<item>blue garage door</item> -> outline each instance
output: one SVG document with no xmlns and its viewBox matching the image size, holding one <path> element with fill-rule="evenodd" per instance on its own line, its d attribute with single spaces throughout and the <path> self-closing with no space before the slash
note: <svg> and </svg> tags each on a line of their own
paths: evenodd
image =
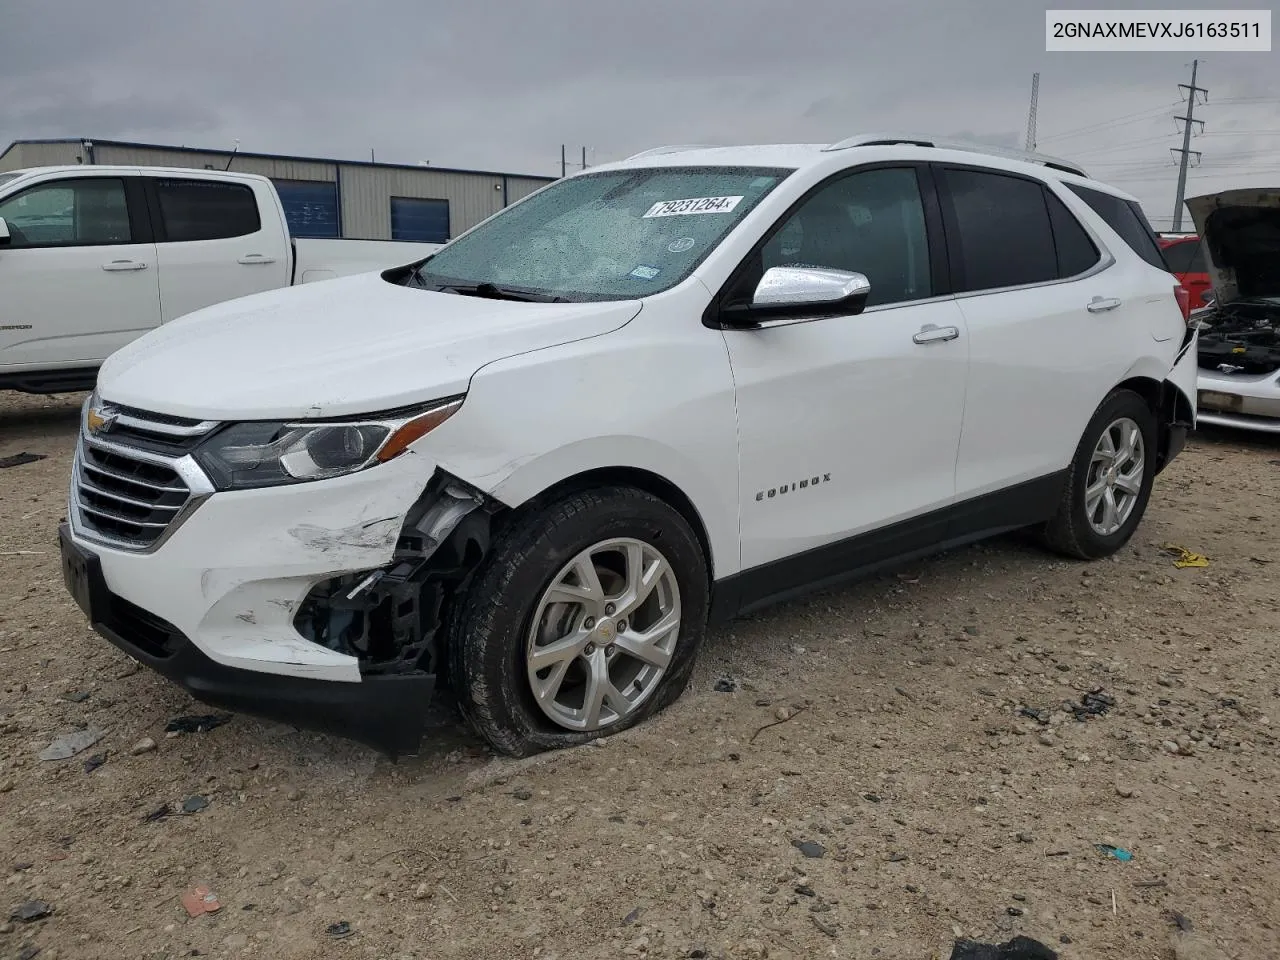
<svg viewBox="0 0 1280 960">
<path fill-rule="evenodd" d="M 340 232 L 338 192 L 336 183 L 330 182 L 294 180 L 272 180 L 282 201 L 291 236 L 303 238 L 339 238 Z"/>
<path fill-rule="evenodd" d="M 397 197 L 391 197 L 391 213 L 392 240 L 440 243 L 448 242 L 450 235 L 449 202 L 445 200 Z"/>
</svg>

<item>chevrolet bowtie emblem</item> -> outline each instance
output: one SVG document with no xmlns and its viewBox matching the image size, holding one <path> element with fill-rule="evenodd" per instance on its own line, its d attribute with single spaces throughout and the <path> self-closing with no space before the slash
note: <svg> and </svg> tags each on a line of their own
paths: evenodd
<svg viewBox="0 0 1280 960">
<path fill-rule="evenodd" d="M 96 435 L 107 431 L 114 422 L 118 415 L 115 410 L 104 406 L 99 407 L 90 407 L 87 412 L 85 425 L 89 433 Z"/>
</svg>

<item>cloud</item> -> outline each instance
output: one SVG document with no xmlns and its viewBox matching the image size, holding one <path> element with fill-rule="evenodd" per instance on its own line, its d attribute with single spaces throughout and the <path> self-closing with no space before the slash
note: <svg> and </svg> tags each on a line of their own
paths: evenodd
<svg viewBox="0 0 1280 960">
<path fill-rule="evenodd" d="M 1043 149 L 1128 178 L 1121 182 L 1149 205 L 1171 210 L 1173 185 L 1166 149 L 1178 141 L 1170 118 L 1191 58 L 1180 54 L 1045 54 L 1043 9 L 1017 0 L 902 0 L 894 4 L 852 4 L 841 0 L 648 0 L 643 4 L 542 0 L 461 4 L 439 0 L 367 0 L 359 6 L 337 0 L 220 0 L 215 4 L 174 3 L 169 0 L 63 0 L 5 4 L 0 44 L 0 141 L 41 136 L 141 139 L 225 148 L 238 138 L 244 150 L 366 159 L 373 147 L 379 159 L 546 174 L 558 173 L 561 143 L 575 161 L 585 143 L 595 161 L 619 158 L 652 145 L 677 142 L 835 141 L 858 131 L 961 132 L 965 138 L 1005 146 L 1022 144 L 1032 71 L 1041 72 L 1039 127 Z M 1275 97 L 1280 55 L 1216 53 L 1201 70 L 1201 85 L 1211 87 L 1208 131 L 1279 129 L 1280 109 L 1262 102 L 1212 105 L 1230 97 Z M 1220 160 L 1279 141 L 1209 137 L 1201 142 L 1207 175 Z M 1143 110 L 1150 116 L 1080 134 L 1075 130 Z M 1246 164 L 1220 170 L 1225 185 L 1255 168 Z"/>
</svg>

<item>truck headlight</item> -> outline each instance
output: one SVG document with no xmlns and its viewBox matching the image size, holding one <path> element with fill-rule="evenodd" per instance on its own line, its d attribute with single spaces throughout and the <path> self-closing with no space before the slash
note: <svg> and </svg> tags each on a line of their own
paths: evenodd
<svg viewBox="0 0 1280 960">
<path fill-rule="evenodd" d="M 357 472 L 400 455 L 415 441 L 445 421 L 461 406 L 462 398 L 453 398 L 407 414 L 348 421 L 245 422 L 230 425 L 214 434 L 193 453 L 218 490 L 258 488 L 331 478 Z"/>
</svg>

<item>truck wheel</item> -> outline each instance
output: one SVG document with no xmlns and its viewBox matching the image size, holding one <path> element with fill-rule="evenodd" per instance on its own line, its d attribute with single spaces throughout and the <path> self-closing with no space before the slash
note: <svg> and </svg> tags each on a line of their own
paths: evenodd
<svg viewBox="0 0 1280 960">
<path fill-rule="evenodd" d="M 1073 558 L 1091 560 L 1106 557 L 1120 549 L 1134 534 L 1148 503 L 1155 474 L 1157 438 L 1154 414 L 1143 398 L 1128 389 L 1115 390 L 1098 409 L 1085 431 L 1069 469 L 1058 511 L 1045 527 L 1044 538 L 1053 549 Z"/>
<path fill-rule="evenodd" d="M 497 542 L 469 587 L 450 628 L 448 660 L 451 678 L 464 716 L 498 751 L 517 756 L 579 744 L 629 728 L 675 701 L 686 685 L 705 632 L 709 592 L 706 563 L 698 539 L 682 516 L 660 499 L 634 488 L 608 487 L 575 493 L 517 521 Z"/>
</svg>

